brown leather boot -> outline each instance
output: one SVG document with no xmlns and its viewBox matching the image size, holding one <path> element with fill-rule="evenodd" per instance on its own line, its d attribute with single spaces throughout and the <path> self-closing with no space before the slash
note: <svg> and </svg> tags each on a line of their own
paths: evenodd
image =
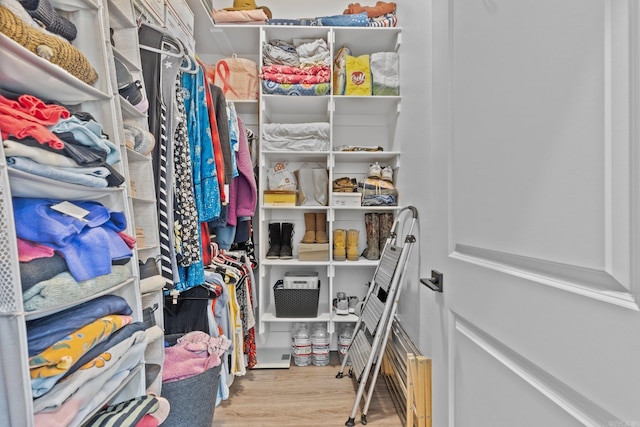
<svg viewBox="0 0 640 427">
<path fill-rule="evenodd" d="M 315 213 L 315 243 L 328 243 L 329 239 L 326 230 L 326 212 Z M 306 217 L 305 220 L 306 223 Z"/>
<path fill-rule="evenodd" d="M 393 227 L 394 217 L 393 213 L 388 212 L 386 213 L 379 213 L 379 250 L 381 254 L 384 247 Z"/>
<path fill-rule="evenodd" d="M 373 260 L 377 260 L 380 258 L 379 241 L 379 217 L 378 213 L 364 213 L 367 247 L 362 254 L 366 259 Z"/>
<path fill-rule="evenodd" d="M 305 227 L 305 232 L 303 237 L 301 243 L 316 243 L 316 213 L 304 213 Z"/>
</svg>

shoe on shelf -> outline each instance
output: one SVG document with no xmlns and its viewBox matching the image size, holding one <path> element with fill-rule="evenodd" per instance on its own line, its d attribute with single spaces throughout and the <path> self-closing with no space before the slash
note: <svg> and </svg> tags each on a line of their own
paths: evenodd
<svg viewBox="0 0 640 427">
<path fill-rule="evenodd" d="M 280 259 L 280 254 L 282 242 L 282 238 L 281 223 L 270 223 L 268 227 L 269 231 L 269 248 L 266 255 L 266 259 Z"/>
<path fill-rule="evenodd" d="M 326 220 L 326 212 L 319 212 L 315 214 L 315 242 L 318 243 L 324 244 L 329 242 L 329 238 L 326 231 L 327 227 Z"/>
<path fill-rule="evenodd" d="M 144 263 L 139 259 L 139 271 L 140 279 L 143 279 L 158 275 L 160 275 L 160 271 L 158 267 L 157 260 L 152 257 L 147 259 Z"/>
<path fill-rule="evenodd" d="M 42 25 L 45 29 L 51 32 L 63 37 L 69 41 L 73 41 L 77 35 L 77 27 L 70 21 L 64 17 L 59 15 L 49 0 L 23 0 L 19 2 L 28 13 L 37 23 Z"/>
<path fill-rule="evenodd" d="M 356 310 L 356 307 L 359 301 L 359 298 L 356 296 L 349 296 L 348 299 L 348 311 L 350 314 L 354 314 Z"/>
<path fill-rule="evenodd" d="M 349 193 L 357 191 L 357 180 L 354 178 L 344 177 L 335 179 L 332 184 L 333 192 L 347 192 Z"/>
<path fill-rule="evenodd" d="M 348 315 L 349 313 L 349 305 L 346 294 L 343 292 L 339 292 L 337 293 L 336 314 L 339 315 Z"/>
<path fill-rule="evenodd" d="M 381 173 L 381 179 L 385 181 L 392 182 L 393 182 L 393 171 L 391 167 L 390 166 L 386 166 L 382 168 Z"/>
<path fill-rule="evenodd" d="M 119 94 L 133 105 L 138 110 L 143 113 L 148 109 L 148 103 L 143 93 L 142 84 L 139 79 L 126 85 L 119 89 Z"/>
<path fill-rule="evenodd" d="M 304 213 L 305 231 L 301 243 L 316 243 L 316 214 L 312 212 Z"/>
<path fill-rule="evenodd" d="M 292 251 L 292 239 L 294 232 L 294 223 L 282 223 L 281 228 L 281 243 L 279 255 L 279 259 L 287 260 L 293 258 Z"/>
<path fill-rule="evenodd" d="M 346 250 L 346 254 L 347 260 L 352 261 L 358 261 L 359 257 L 358 245 L 359 235 L 359 230 L 353 229 L 349 229 L 347 232 L 347 237 L 346 241 L 347 243 Z"/>
<path fill-rule="evenodd" d="M 381 178 L 381 175 L 382 169 L 378 162 L 374 163 L 376 164 L 371 164 L 368 171 L 367 177 L 370 178 Z"/>
<path fill-rule="evenodd" d="M 342 261 L 346 260 L 346 248 L 347 230 L 343 229 L 335 229 L 333 232 L 333 259 L 336 261 Z"/>
</svg>

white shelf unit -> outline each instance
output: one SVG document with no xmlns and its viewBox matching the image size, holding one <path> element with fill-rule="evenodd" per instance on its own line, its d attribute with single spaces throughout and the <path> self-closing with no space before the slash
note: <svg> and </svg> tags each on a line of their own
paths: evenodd
<svg viewBox="0 0 640 427">
<path fill-rule="evenodd" d="M 146 113 L 141 112 L 122 96 L 116 96 L 121 109 L 120 124 L 119 128 L 120 132 L 121 150 L 124 155 L 126 167 L 125 174 L 128 184 L 128 198 L 132 215 L 133 230 L 139 228 L 143 230 L 144 242 L 137 242 L 135 250 L 136 266 L 150 259 L 158 260 L 160 254 L 155 185 L 151 155 L 144 155 L 126 147 L 124 143 L 124 125 L 130 125 L 143 130 L 148 131 L 148 119 Z M 132 76 L 133 81 L 139 81 L 144 85 L 138 38 L 138 30 L 133 2 L 129 0 L 108 0 L 109 12 L 109 24 L 113 31 L 114 46 L 110 45 L 114 57 L 118 58 L 125 65 Z M 161 337 L 164 333 L 163 298 L 163 287 L 164 281 L 159 274 L 145 279 L 140 279 L 142 291 L 141 296 L 142 310 L 155 307 L 153 314 L 156 326 L 162 330 L 161 334 L 148 331 L 149 342 L 145 354 L 145 362 L 159 365 L 162 369 L 164 358 L 164 341 Z M 158 395 L 161 393 L 162 377 L 161 372 L 150 384 L 146 384 L 147 390 Z M 117 93 L 117 82 L 113 81 L 114 93 Z M 135 273 L 139 278 L 139 270 Z M 136 189 L 134 194 L 132 187 Z"/>
<path fill-rule="evenodd" d="M 0 346 L 2 378 L 0 382 L 0 425 L 29 427 L 34 425 L 33 402 L 29 372 L 26 327 L 26 321 L 44 317 L 105 294 L 118 295 L 126 299 L 133 311 L 134 321 L 142 321 L 142 309 L 135 253 L 129 265 L 131 269 L 131 279 L 98 294 L 51 309 L 25 312 L 23 305 L 16 239 L 11 199 L 15 197 L 52 197 L 52 188 L 67 200 L 95 200 L 115 211 L 123 212 L 127 220 L 126 234 L 135 235 L 130 202 L 126 187 L 98 189 L 63 183 L 11 170 L 6 165 L 4 153 L 0 144 L 0 219 L 3 249 L 0 253 L 0 338 L 11 345 Z M 3 35 L 0 35 L 0 86 L 17 93 L 28 93 L 45 100 L 56 100 L 75 112 L 88 112 L 100 123 L 111 141 L 122 148 L 121 113 L 117 91 L 114 90 L 115 73 L 109 41 L 109 18 L 107 5 L 101 0 L 53 0 L 52 3 L 59 13 L 74 22 L 78 30 L 78 37 L 72 44 L 83 53 L 98 73 L 100 79 L 91 87 L 64 70 L 33 54 Z M 126 400 L 145 394 L 143 359 L 111 395 L 104 400 L 103 405 Z M 121 162 L 114 166 L 123 175 L 127 175 L 127 156 L 121 151 Z"/>
<path fill-rule="evenodd" d="M 374 207 L 360 206 L 354 207 L 332 206 L 331 181 L 346 176 L 359 180 L 365 177 L 370 164 L 375 162 L 391 166 L 396 176 L 399 171 L 402 144 L 396 139 L 396 125 L 400 112 L 401 96 L 346 96 L 342 95 L 308 96 L 260 95 L 260 128 L 269 123 L 292 123 L 330 122 L 331 147 L 327 152 L 285 151 L 261 151 L 259 158 L 260 173 L 259 192 L 259 248 L 260 264 L 259 275 L 258 332 L 264 346 L 270 349 L 264 354 L 273 356 L 273 360 L 263 361 L 260 349 L 258 354 L 260 363 L 270 367 L 289 364 L 280 355 L 290 352 L 290 327 L 293 322 L 326 323 L 335 350 L 337 325 L 358 320 L 355 314 L 337 315 L 331 305 L 338 291 L 363 299 L 378 261 L 360 257 L 358 261 L 333 261 L 333 229 L 355 229 L 359 231 L 358 253 L 362 252 L 366 246 L 367 239 L 364 223 L 364 212 L 395 212 L 400 208 L 393 206 Z M 329 206 L 272 207 L 264 205 L 263 190 L 267 188 L 267 171 L 275 161 L 286 161 L 292 171 L 307 163 L 316 163 L 327 169 L 329 180 Z M 347 28 L 262 26 L 260 32 L 260 47 L 272 40 L 280 39 L 291 42 L 295 38 L 321 38 L 328 42 L 332 59 L 340 46 L 347 45 L 353 56 L 385 51 L 399 51 L 402 31 L 398 28 Z M 307 318 L 276 318 L 272 286 L 286 271 L 317 271 L 321 283 L 318 316 Z M 304 212 L 326 212 L 329 238 L 329 259 L 325 261 L 298 261 L 298 246 L 305 231 Z M 266 254 L 269 248 L 269 226 L 273 222 L 289 222 L 294 223 L 293 260 L 266 260 Z M 380 146 L 384 151 L 372 152 L 351 152 L 339 151 L 342 145 Z"/>
<path fill-rule="evenodd" d="M 293 167 L 308 162 L 319 163 L 326 166 L 329 176 L 329 187 L 334 179 L 346 175 L 360 179 L 367 173 L 369 164 L 376 162 L 392 166 L 396 175 L 400 172 L 402 145 L 396 136 L 396 125 L 401 109 L 401 96 L 286 96 L 261 94 L 258 101 L 234 102 L 237 112 L 247 124 L 260 127 L 265 123 L 302 123 L 312 121 L 325 121 L 331 123 L 331 149 L 326 152 L 275 152 L 261 151 L 259 155 L 259 204 L 254 223 L 256 250 L 259 257 L 258 286 L 258 368 L 288 367 L 290 362 L 290 329 L 293 322 L 325 322 L 332 336 L 332 346 L 336 348 L 336 326 L 345 322 L 356 322 L 356 315 L 338 316 L 332 311 L 332 300 L 338 290 L 362 298 L 366 293 L 366 285 L 371 279 L 378 262 L 360 257 L 359 261 L 332 261 L 333 230 L 337 228 L 354 228 L 359 230 L 359 253 L 366 247 L 366 236 L 363 216 L 365 212 L 397 212 L 400 207 L 370 207 L 314 206 L 276 207 L 264 205 L 262 192 L 266 187 L 266 171 L 272 161 L 285 160 Z M 186 0 L 195 16 L 196 53 L 207 63 L 214 64 L 219 60 L 235 54 L 260 64 L 263 42 L 274 39 L 291 40 L 298 37 L 315 38 L 321 37 L 329 43 L 332 60 L 340 46 L 348 45 L 353 56 L 385 51 L 400 52 L 402 28 L 302 27 L 296 26 L 242 25 L 217 25 L 213 23 L 211 12 L 201 0 Z M 300 269 L 317 271 L 321 282 L 318 318 L 276 318 L 272 289 L 276 280 L 282 277 L 285 272 Z M 330 255 L 328 261 L 300 262 L 297 247 L 304 233 L 304 212 L 327 212 L 327 230 L 330 240 Z M 294 222 L 293 260 L 266 260 L 266 254 L 269 247 L 268 222 Z M 341 152 L 336 148 L 342 145 L 382 146 L 383 152 Z M 400 188 L 399 205 L 403 195 Z"/>
</svg>

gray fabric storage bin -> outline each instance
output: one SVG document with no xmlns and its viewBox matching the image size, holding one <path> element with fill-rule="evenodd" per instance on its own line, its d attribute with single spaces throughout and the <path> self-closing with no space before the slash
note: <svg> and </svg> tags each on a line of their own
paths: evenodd
<svg viewBox="0 0 640 427">
<path fill-rule="evenodd" d="M 221 368 L 221 364 L 200 374 L 174 382 L 167 382 L 162 384 L 161 396 L 167 399 L 170 404 L 170 410 L 169 415 L 162 425 L 169 427 L 211 427 L 213 422 L 214 413 Z"/>
</svg>

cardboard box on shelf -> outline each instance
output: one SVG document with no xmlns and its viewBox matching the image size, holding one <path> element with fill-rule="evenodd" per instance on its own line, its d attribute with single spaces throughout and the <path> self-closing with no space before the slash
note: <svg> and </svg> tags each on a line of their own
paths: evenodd
<svg viewBox="0 0 640 427">
<path fill-rule="evenodd" d="M 337 206 L 352 207 L 361 206 L 362 194 L 357 192 L 347 193 L 336 192 L 332 194 L 332 206 Z"/>
<path fill-rule="evenodd" d="M 296 206 L 297 195 L 297 191 L 279 190 L 264 190 L 264 200 L 263 202 L 264 206 Z"/>
<path fill-rule="evenodd" d="M 299 243 L 298 247 L 299 261 L 329 261 L 329 243 Z"/>
</svg>

